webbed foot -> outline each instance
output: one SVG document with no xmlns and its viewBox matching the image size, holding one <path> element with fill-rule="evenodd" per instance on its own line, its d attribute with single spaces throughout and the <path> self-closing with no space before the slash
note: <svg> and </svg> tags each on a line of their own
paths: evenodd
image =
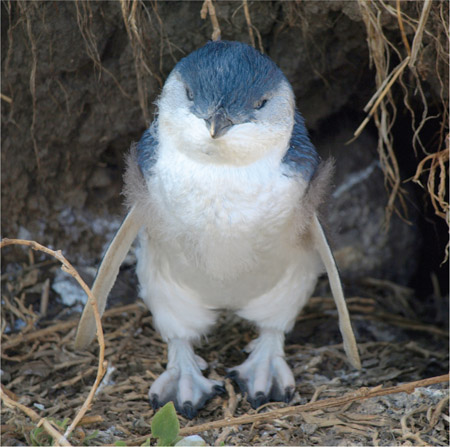
<svg viewBox="0 0 450 447">
<path fill-rule="evenodd" d="M 152 406 L 155 410 L 170 401 L 173 401 L 177 411 L 188 419 L 192 419 L 205 404 L 209 400 L 218 394 L 222 394 L 225 390 L 222 382 L 205 378 L 200 370 L 207 368 L 206 362 L 198 356 L 196 356 L 189 342 L 185 340 L 177 339 L 169 342 L 169 360 L 166 371 L 154 381 L 149 391 L 149 399 Z"/>
<path fill-rule="evenodd" d="M 257 408 L 265 403 L 272 401 L 290 402 L 295 392 L 295 380 L 292 372 L 284 359 L 284 352 L 283 348 L 284 336 L 282 332 L 274 331 L 265 331 L 250 346 L 251 353 L 247 360 L 242 364 L 229 370 L 228 377 L 235 381 L 243 394 L 247 393 L 247 399 L 253 408 Z"/>
</svg>

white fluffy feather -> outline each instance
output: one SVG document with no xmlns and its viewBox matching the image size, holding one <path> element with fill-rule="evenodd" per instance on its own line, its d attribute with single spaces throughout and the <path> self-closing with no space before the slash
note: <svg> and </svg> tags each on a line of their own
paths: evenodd
<svg viewBox="0 0 450 447">
<path fill-rule="evenodd" d="M 204 123 L 197 128 L 195 118 L 178 105 L 177 119 L 165 117 L 165 110 L 171 104 L 164 94 L 160 101 L 158 158 L 151 175 L 147 177 L 149 201 L 152 205 L 148 224 L 141 234 L 138 258 L 138 274 L 141 285 L 141 295 L 152 311 L 157 328 L 166 339 L 177 337 L 195 338 L 206 332 L 214 321 L 213 309 L 234 309 L 243 317 L 265 326 L 288 330 L 292 325 L 296 315 L 310 295 L 322 266 L 308 236 L 298 234 L 298 228 L 309 225 L 299 225 L 298 219 L 302 219 L 299 207 L 307 185 L 302 179 L 285 176 L 281 164 L 281 158 L 287 148 L 287 137 L 265 140 L 260 138 L 260 126 L 253 124 L 235 126 L 223 138 L 212 140 Z M 247 142 L 247 153 L 259 154 L 259 160 L 242 165 L 242 156 L 236 164 L 216 162 L 208 164 L 201 156 L 209 157 L 208 152 L 221 151 L 220 158 L 233 160 L 238 140 Z M 280 118 L 277 125 L 288 135 L 287 129 L 293 123 Z M 170 85 L 170 92 L 176 91 L 175 80 Z M 282 97 L 290 99 L 290 95 L 284 92 Z"/>
</svg>

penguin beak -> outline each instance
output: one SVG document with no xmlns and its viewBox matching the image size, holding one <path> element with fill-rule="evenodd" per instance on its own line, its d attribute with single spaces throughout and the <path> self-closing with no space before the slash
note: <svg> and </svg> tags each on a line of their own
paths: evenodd
<svg viewBox="0 0 450 447">
<path fill-rule="evenodd" d="M 211 138 L 215 139 L 223 135 L 233 126 L 233 122 L 229 119 L 224 109 L 220 107 L 211 117 L 205 120 L 207 126 L 210 133 Z"/>
</svg>

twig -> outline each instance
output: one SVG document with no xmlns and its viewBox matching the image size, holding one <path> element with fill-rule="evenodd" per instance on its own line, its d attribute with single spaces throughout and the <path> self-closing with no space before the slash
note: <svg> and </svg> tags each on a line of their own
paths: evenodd
<svg viewBox="0 0 450 447">
<path fill-rule="evenodd" d="M 449 333 L 444 329 L 439 328 L 429 324 L 425 324 L 404 318 L 404 317 L 383 312 L 379 312 L 376 316 L 379 321 L 388 321 L 392 324 L 400 327 L 404 327 L 412 330 L 426 332 L 448 339 Z"/>
<path fill-rule="evenodd" d="M 61 382 L 59 382 L 52 386 L 52 389 L 55 390 L 63 388 L 70 386 L 72 386 L 80 381 L 84 378 L 89 376 L 96 371 L 94 367 L 91 368 L 88 368 L 84 370 L 76 376 Z"/>
<path fill-rule="evenodd" d="M 392 86 L 397 79 L 401 74 L 407 65 L 411 57 L 407 56 L 396 68 L 394 68 L 391 74 L 392 76 L 389 82 L 387 83 L 370 110 L 367 116 L 358 128 L 354 133 L 354 137 L 348 142 L 346 144 L 353 142 L 362 132 L 365 127 L 368 123 L 375 112 L 377 108 Z M 371 99 L 369 102 L 373 100 Z"/>
<path fill-rule="evenodd" d="M 205 20 L 208 13 L 209 14 L 213 28 L 212 38 L 213 42 L 221 39 L 221 30 L 218 21 L 215 9 L 212 0 L 204 0 L 201 10 L 200 14 L 202 19 Z"/>
<path fill-rule="evenodd" d="M 432 4 L 432 0 L 425 0 L 423 6 L 418 26 L 413 41 L 411 51 L 411 55 L 409 63 L 409 68 L 414 70 L 416 61 L 420 46 L 422 45 L 422 39 L 423 33 L 425 26 Z"/>
<path fill-rule="evenodd" d="M 229 426 L 249 424 L 271 420 L 281 417 L 297 414 L 301 412 L 310 411 L 339 406 L 356 401 L 363 400 L 370 398 L 403 392 L 412 393 L 416 388 L 449 381 L 449 374 L 438 376 L 383 389 L 378 386 L 372 389 L 362 388 L 353 393 L 350 393 L 341 397 L 325 399 L 310 403 L 278 409 L 265 413 L 248 415 L 232 418 L 227 418 L 220 420 L 183 428 L 180 431 L 180 436 L 185 436 L 198 433 L 205 431 Z"/>
<path fill-rule="evenodd" d="M 442 414 L 445 408 L 448 408 L 449 398 L 449 396 L 445 396 L 444 398 L 440 400 L 440 401 L 436 407 L 431 417 L 429 424 L 429 429 L 433 428 L 437 423 L 441 414 Z"/>
<path fill-rule="evenodd" d="M 43 426 L 50 436 L 54 439 L 55 445 L 60 446 L 71 446 L 66 437 L 61 434 L 51 423 L 44 418 L 42 418 L 33 410 L 18 402 L 14 400 L 8 396 L 7 389 L 1 385 L 1 392 L 0 390 L 1 398 L 7 407 L 13 408 L 17 408 L 23 412 L 28 416 L 35 422 L 38 422 L 38 426 L 43 425 Z"/>
<path fill-rule="evenodd" d="M 381 385 L 375 387 L 370 389 L 364 387 L 346 395 L 336 398 L 330 398 L 308 403 L 303 405 L 291 406 L 266 412 L 236 417 L 226 417 L 221 420 L 211 422 L 182 428 L 179 433 L 180 436 L 187 436 L 210 430 L 240 425 L 252 424 L 260 422 L 272 421 L 279 418 L 299 414 L 308 411 L 314 411 L 332 407 L 344 406 L 356 401 L 403 392 L 411 393 L 417 388 L 450 381 L 449 380 L 449 374 L 433 377 L 412 382 L 383 389 Z M 126 442 L 127 446 L 139 445 L 147 439 L 149 435 L 136 438 Z"/>
<path fill-rule="evenodd" d="M 51 279 L 47 278 L 44 283 L 43 288 L 41 294 L 40 306 L 40 310 L 39 312 L 41 317 L 46 316 L 48 307 L 49 296 L 50 286 L 50 280 Z"/>
<path fill-rule="evenodd" d="M 12 98 L 11 98 L 8 96 L 2 93 L 0 95 L 1 100 L 2 100 L 10 104 L 12 103 Z"/>
<path fill-rule="evenodd" d="M 401 14 L 401 4 L 400 0 L 396 0 L 396 6 L 397 18 L 402 38 L 404 44 L 409 57 L 410 55 L 411 57 L 411 50 L 405 31 L 403 21 Z"/>
<path fill-rule="evenodd" d="M 219 446 L 226 445 L 225 442 L 227 438 L 234 430 L 232 427 L 226 427 L 221 433 L 215 441 L 214 444 L 214 446 Z"/>
<path fill-rule="evenodd" d="M 316 402 L 321 392 L 325 390 L 327 387 L 327 385 L 322 385 L 316 388 L 315 389 L 314 393 L 312 397 L 309 402 L 310 403 Z"/>
<path fill-rule="evenodd" d="M 55 332 L 64 331 L 71 328 L 76 326 L 79 323 L 76 321 L 70 321 L 66 322 L 58 323 L 50 327 L 26 334 L 25 335 L 21 333 L 5 342 L 2 342 L 2 351 L 5 351 L 23 343 L 26 343 L 33 340 L 42 338 L 47 335 Z"/>
<path fill-rule="evenodd" d="M 86 416 L 81 419 L 79 425 L 84 425 L 82 426 L 88 425 L 105 422 L 103 416 L 99 415 L 93 415 L 91 416 Z"/>
<path fill-rule="evenodd" d="M 56 332 L 63 332 L 67 330 L 77 326 L 78 321 L 71 321 L 67 322 L 61 322 L 43 329 L 24 335 L 20 334 L 12 339 L 2 343 L 2 351 L 10 349 L 18 345 L 37 339 L 39 339 L 49 334 Z M 139 304 L 131 304 L 129 305 L 122 306 L 105 311 L 104 316 L 108 317 L 120 314 L 122 313 L 139 309 Z"/>
<path fill-rule="evenodd" d="M 3 424 L 1 425 L 0 426 L 0 432 L 2 435 L 6 433 L 13 433 L 17 434 L 22 435 L 24 431 L 28 432 L 36 428 L 35 425 L 24 425 L 18 426 L 14 424 Z"/>
<path fill-rule="evenodd" d="M 19 396 L 18 396 L 13 392 L 2 385 L 1 386 L 1 391 L 7 395 L 8 397 L 14 401 L 18 401 L 19 400 Z"/>
<path fill-rule="evenodd" d="M 236 394 L 234 390 L 234 387 L 230 380 L 231 379 L 226 379 L 225 382 L 225 387 L 227 392 L 229 396 L 228 404 L 224 411 L 225 411 L 226 418 L 227 417 L 233 417 L 234 414 L 237 407 L 238 402 Z"/>
<path fill-rule="evenodd" d="M 32 249 L 41 251 L 54 257 L 62 263 L 62 270 L 74 277 L 80 285 L 87 295 L 94 312 L 97 330 L 97 336 L 99 344 L 99 356 L 98 361 L 97 376 L 88 396 L 72 422 L 65 432 L 64 437 L 67 438 L 74 429 L 80 420 L 88 410 L 94 396 L 96 390 L 106 370 L 106 363 L 104 360 L 105 344 L 101 321 L 96 299 L 87 285 L 82 279 L 77 271 L 63 255 L 60 250 L 56 251 L 50 249 L 34 241 L 23 240 L 19 239 L 10 239 L 4 238 L 0 243 L 0 249 L 9 245 L 23 245 L 31 247 Z"/>
</svg>

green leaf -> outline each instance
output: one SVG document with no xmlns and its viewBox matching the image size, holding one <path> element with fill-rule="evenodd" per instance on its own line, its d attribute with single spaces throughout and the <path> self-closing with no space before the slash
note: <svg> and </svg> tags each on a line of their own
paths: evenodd
<svg viewBox="0 0 450 447">
<path fill-rule="evenodd" d="M 52 441 L 52 437 L 49 436 L 43 427 L 36 427 L 30 431 L 30 437 L 31 445 L 37 447 L 42 446 L 51 445 Z"/>
<path fill-rule="evenodd" d="M 69 423 L 69 418 L 66 418 L 62 421 L 55 421 L 58 426 L 62 429 L 65 430 L 67 427 Z"/>
<path fill-rule="evenodd" d="M 150 438 L 147 438 L 143 444 L 141 444 L 141 447 L 144 447 L 152 445 L 150 443 Z"/>
<path fill-rule="evenodd" d="M 177 439 L 180 428 L 178 420 L 173 402 L 169 402 L 161 408 L 154 416 L 151 423 L 151 428 L 152 436 L 158 439 L 158 446 L 173 446 Z"/>
<path fill-rule="evenodd" d="M 94 441 L 97 437 L 99 433 L 99 430 L 95 430 L 90 434 L 86 436 L 83 440 L 83 445 L 88 446 L 90 442 L 90 441 Z"/>
<path fill-rule="evenodd" d="M 126 442 L 124 441 L 117 441 L 113 444 L 116 446 L 127 446 Z"/>
</svg>

